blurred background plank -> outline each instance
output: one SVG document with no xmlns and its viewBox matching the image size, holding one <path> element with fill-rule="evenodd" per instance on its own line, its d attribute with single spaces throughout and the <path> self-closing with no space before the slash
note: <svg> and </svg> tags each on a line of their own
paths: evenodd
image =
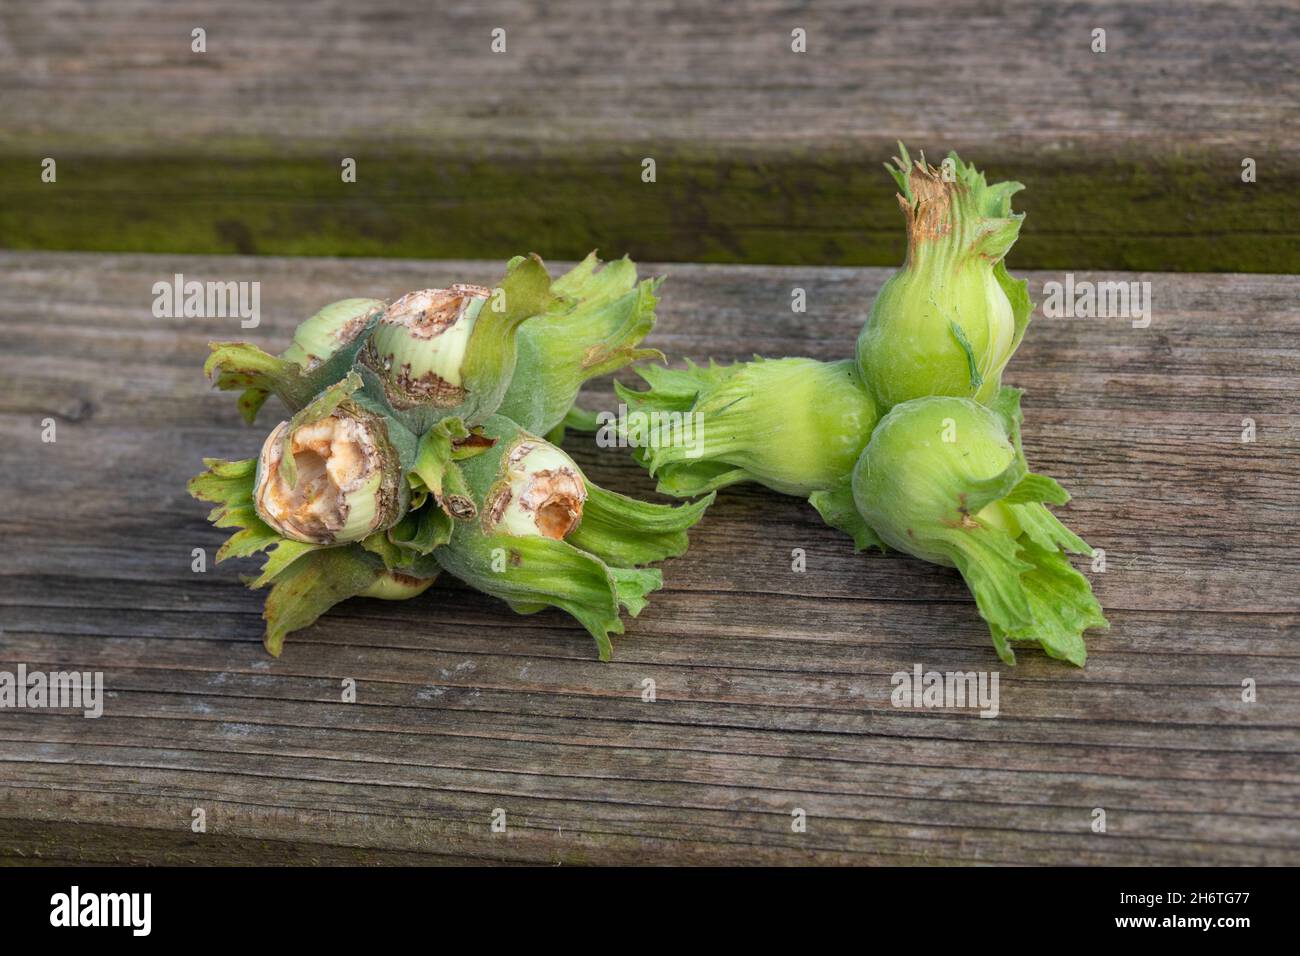
<svg viewBox="0 0 1300 956">
<path fill-rule="evenodd" d="M 1060 4 L 947 0 L 866 4 L 843 0 L 804 5 L 755 0 L 702 6 L 669 0 L 454 2 L 188 2 L 52 0 L 0 6 L 0 241 L 7 248 L 502 258 L 523 238 L 556 256 L 578 257 L 596 245 L 650 260 L 891 265 L 902 257 L 902 233 L 891 182 L 881 168 L 901 140 L 935 158 L 953 147 L 996 178 L 1016 178 L 1029 187 L 1016 201 L 1029 215 L 1015 258 L 1020 267 L 1300 272 L 1300 72 L 1300 11 L 1293 2 L 1146 0 Z M 44 157 L 57 159 L 58 183 L 39 179 Z M 205 28 L 207 53 L 191 53 L 191 30 Z M 357 160 L 357 182 L 340 181 L 344 157 Z M 1258 162 L 1258 182 L 1240 181 L 1245 157 Z M 641 182 L 645 157 L 656 159 L 656 183 Z M 790 50 L 795 29 L 806 31 L 807 53 Z M 1106 52 L 1092 52 L 1096 29 L 1106 30 Z M 505 29 L 505 52 L 491 51 L 496 28 Z"/>
<path fill-rule="evenodd" d="M 103 670 L 107 692 L 104 720 L 51 711 L 0 710 L 0 860 L 199 862 L 899 862 L 1115 864 L 1300 863 L 1300 489 L 1294 475 L 1300 452 L 1300 280 L 1286 276 L 1081 275 L 1152 282 L 1153 323 L 1036 317 L 1007 381 L 1026 388 L 1026 453 L 1076 495 L 1062 517 L 1108 557 L 1105 573 L 1089 572 L 1113 629 L 1089 635 L 1090 663 L 1080 671 L 1025 649 L 1015 669 L 1003 668 L 957 573 L 894 554 L 856 554 L 803 503 L 750 487 L 728 489 L 693 533 L 690 553 L 664 565 L 665 585 L 600 665 L 588 634 L 558 611 L 523 617 L 451 580 L 410 602 L 350 601 L 290 639 L 278 661 L 261 650 L 261 595 L 242 588 L 232 565 L 191 572 L 191 548 L 214 552 L 222 537 L 183 488 L 204 455 L 251 456 L 278 410 L 252 430 L 239 423 L 232 396 L 208 391 L 200 371 L 208 340 L 247 337 L 278 352 L 299 320 L 332 299 L 500 277 L 493 263 L 7 253 L 0 269 L 0 668 Z M 652 343 L 679 360 L 771 354 L 846 355 L 886 270 L 677 266 L 645 267 L 669 277 Z M 243 334 L 236 320 L 153 318 L 151 285 L 179 271 L 188 279 L 261 281 L 262 326 Z M 891 675 L 920 663 L 926 670 L 999 670 L 1000 716 L 893 708 Z M 647 496 L 652 485 L 626 455 L 573 435 L 567 446 L 596 482 Z M 583 398 L 588 408 L 613 407 L 605 382 Z M 808 314 L 790 313 L 790 289 L 807 289 Z M 193 808 L 206 809 L 208 834 L 189 831 Z M 57 443 L 40 442 L 44 418 L 57 419 Z M 496 807 L 507 811 L 506 834 L 488 829 Z M 339 701 L 346 678 L 357 681 L 357 704 Z M 1092 833 L 1093 809 L 1106 809 L 1107 834 Z M 791 549 L 805 549 L 807 572 L 791 571 Z M 791 832 L 794 809 L 808 812 L 807 833 Z M 1245 679 L 1258 683 L 1258 701 L 1242 702 Z M 645 678 L 656 681 L 657 701 L 640 700 Z M 1255 422 L 1256 441 L 1242 442 L 1244 419 Z M 1048 274 L 1028 275 L 1036 299 Z"/>
</svg>

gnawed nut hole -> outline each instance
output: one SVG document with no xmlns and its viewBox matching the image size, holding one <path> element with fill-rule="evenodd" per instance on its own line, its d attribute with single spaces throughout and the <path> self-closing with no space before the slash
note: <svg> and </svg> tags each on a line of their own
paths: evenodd
<svg viewBox="0 0 1300 956">
<path fill-rule="evenodd" d="M 381 517 L 378 499 L 382 478 L 382 463 L 374 435 L 364 420 L 337 412 L 319 421 L 305 425 L 295 430 L 289 443 L 296 471 L 296 482 L 290 487 L 280 470 L 288 421 L 275 428 L 263 446 L 254 503 L 261 518 L 285 536 L 300 541 L 319 543 L 358 539 L 371 531 Z"/>
<path fill-rule="evenodd" d="M 544 470 L 532 476 L 519 499 L 519 507 L 525 511 L 533 510 L 536 526 L 542 535 L 559 541 L 577 527 L 581 519 L 586 493 L 585 488 L 574 472 L 561 470 Z"/>
<path fill-rule="evenodd" d="M 364 353 L 364 361 L 382 377 L 389 401 L 396 407 L 407 408 L 419 404 L 431 404 L 436 407 L 451 407 L 465 400 L 466 395 L 462 379 L 463 366 L 478 315 L 491 293 L 486 287 L 460 284 L 446 289 L 429 289 L 408 293 L 389 306 L 371 336 Z"/>
<path fill-rule="evenodd" d="M 561 541 L 580 524 L 587 493 L 585 483 L 577 467 L 566 454 L 550 444 L 535 440 L 524 440 L 511 450 L 505 460 L 506 482 L 499 486 L 486 509 L 486 517 L 492 529 L 523 536 L 542 536 Z"/>
<path fill-rule="evenodd" d="M 381 320 L 381 325 L 403 326 L 413 335 L 424 338 L 431 338 L 444 332 L 456 323 L 474 299 L 487 299 L 492 291 L 480 286 L 465 284 L 455 284 L 446 289 L 434 288 L 408 293 L 392 303 Z"/>
</svg>

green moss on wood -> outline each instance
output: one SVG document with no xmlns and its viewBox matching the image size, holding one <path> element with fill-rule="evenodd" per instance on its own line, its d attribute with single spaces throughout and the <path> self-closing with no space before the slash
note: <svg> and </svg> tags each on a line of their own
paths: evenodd
<svg viewBox="0 0 1300 956">
<path fill-rule="evenodd" d="M 577 259 L 594 248 L 647 261 L 891 266 L 902 260 L 903 233 L 891 183 L 876 158 L 810 152 L 767 156 L 656 152 L 657 183 L 641 182 L 641 151 L 606 147 L 590 155 L 489 158 L 386 149 L 381 156 L 358 155 L 358 182 L 343 184 L 337 156 L 283 156 L 270 149 L 230 158 L 59 155 L 57 184 L 40 182 L 40 154 L 0 156 L 0 247 L 23 249 L 501 259 L 527 246 L 555 259 Z M 1173 271 L 1300 272 L 1300 175 L 1279 160 L 1261 156 L 1259 183 L 1242 184 L 1238 159 L 1206 155 L 1157 158 L 993 161 L 971 156 L 994 179 L 1016 178 L 1029 187 L 1015 201 L 1029 216 L 1012 258 L 1016 268 L 1124 269 Z"/>
</svg>

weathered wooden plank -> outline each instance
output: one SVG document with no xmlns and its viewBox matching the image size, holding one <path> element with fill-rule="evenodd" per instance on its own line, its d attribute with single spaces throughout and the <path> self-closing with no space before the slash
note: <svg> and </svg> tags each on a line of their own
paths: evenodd
<svg viewBox="0 0 1300 956">
<path fill-rule="evenodd" d="M 1238 611 L 1300 609 L 1300 555 L 1294 521 L 1294 462 L 1300 455 L 1300 421 L 1294 402 L 1298 370 L 1292 280 L 1278 277 L 1152 277 L 1152 327 L 1134 330 L 1127 321 L 1037 318 L 1008 380 L 1026 388 L 1027 450 L 1035 464 L 1059 478 L 1077 496 L 1068 511 L 1083 534 L 1110 557 L 1097 585 L 1108 608 L 1181 611 L 1191 606 Z M 424 282 L 494 281 L 493 267 L 482 264 L 414 264 L 182 259 L 13 257 L 0 342 L 13 357 L 24 357 L 22 378 L 0 384 L 0 408 L 29 416 L 0 419 L 5 441 L 22 444 L 44 412 L 99 428 L 120 428 L 123 445 L 165 441 L 158 482 L 136 482 L 132 456 L 114 456 L 107 471 L 123 505 L 110 519 L 151 549 L 161 546 L 189 516 L 183 485 L 203 455 L 248 456 L 257 449 L 256 434 L 232 429 L 229 399 L 205 392 L 196 370 L 207 338 L 241 336 L 233 320 L 156 320 L 148 310 L 151 283 L 180 269 L 193 278 L 257 279 L 263 283 L 264 321 L 250 336 L 278 351 L 295 323 L 321 302 L 353 293 L 390 297 Z M 758 352 L 828 357 L 847 354 L 884 271 L 672 268 L 655 342 L 672 355 L 729 360 Z M 721 536 L 720 558 L 688 556 L 679 587 L 701 579 L 714 588 L 750 591 L 749 582 L 787 568 L 790 547 L 804 547 L 831 593 L 880 597 L 901 592 L 893 561 L 868 576 L 858 570 L 874 558 L 846 556 L 804 505 L 741 490 L 727 498 L 736 523 L 702 533 Z M 100 446 L 75 441 L 46 447 L 9 469 L 16 488 L 41 492 L 24 509 L 30 528 L 43 527 L 40 571 L 59 553 L 73 566 L 112 567 L 117 576 L 131 576 L 132 554 L 102 553 L 59 520 L 99 506 L 97 495 L 85 496 Z M 602 481 L 640 491 L 650 485 L 626 457 L 579 443 L 574 453 Z M 903 572 L 925 598 L 947 593 L 953 575 L 918 565 Z M 217 543 L 222 535 L 211 529 L 175 552 L 177 574 L 187 574 L 189 547 Z M 790 288 L 801 283 L 809 288 L 809 313 L 790 313 Z M 0 567 L 13 572 L 32 569 L 32 556 L 0 554 Z M 90 324 L 67 323 L 61 296 L 93 318 Z M 1262 605 L 1260 574 L 1283 574 Z M 57 358 L 43 345 L 53 324 L 61 331 Z M 1254 420 L 1260 440 L 1242 443 L 1243 419 Z M 591 407 L 612 407 L 609 390 L 595 390 Z M 96 382 L 102 361 L 113 363 L 119 375 Z M 55 272 L 22 268 L 28 262 L 59 261 Z M 1061 276 L 1030 274 L 1033 291 Z"/>
<path fill-rule="evenodd" d="M 536 705 L 568 711 L 590 698 L 629 718 L 644 710 L 619 704 L 640 702 L 641 681 L 651 676 L 665 701 L 689 701 L 699 723 L 727 718 L 746 707 L 767 726 L 787 726 L 788 714 L 813 706 L 801 725 L 808 726 L 818 717 L 867 733 L 876 717 L 890 713 L 890 676 L 912 658 L 944 660 L 950 670 L 987 667 L 987 652 L 978 646 L 979 630 L 973 621 L 960 647 L 921 641 L 855 649 L 836 670 L 798 667 L 815 649 L 810 642 L 770 639 L 759 648 L 762 666 L 723 658 L 724 643 L 702 645 L 697 661 L 681 664 L 659 650 L 674 635 L 662 633 L 655 618 L 641 624 L 654 637 L 623 647 L 617 664 L 602 668 L 579 657 L 589 653 L 589 639 L 577 632 L 504 632 L 510 625 L 499 623 L 488 633 L 446 621 L 429 609 L 423 627 L 466 631 L 467 651 L 421 646 L 399 651 L 367 646 L 365 677 L 397 686 L 383 689 L 385 704 L 423 706 L 422 701 L 448 696 L 472 706 L 481 694 L 506 707 L 512 695 L 534 695 Z M 1200 659 L 1132 655 L 1085 679 L 1059 675 L 1040 665 L 1006 677 L 1016 685 L 999 712 L 1016 720 L 1155 722 L 1197 733 L 1204 725 L 1281 730 L 1294 726 L 1300 707 L 1300 690 L 1290 679 L 1296 668 L 1295 658 Z M 242 648 L 223 642 L 225 653 L 189 640 L 169 642 L 121 633 L 90 641 L 15 628 L 5 639 L 12 659 L 59 670 L 63 661 L 50 653 L 52 645 L 72 655 L 83 669 L 101 670 L 126 689 L 150 688 L 178 673 L 194 678 L 224 665 L 221 692 L 253 697 L 312 688 L 311 700 L 339 683 L 326 675 L 352 676 L 361 642 L 374 633 L 378 644 L 397 622 L 374 621 L 367 627 L 337 620 L 328 625 L 336 630 L 351 625 L 347 644 L 300 642 L 294 660 L 310 655 L 310 664 L 276 668 L 274 675 L 260 673 L 255 644 Z M 1240 675 L 1256 676 L 1268 707 L 1249 707 L 1240 701 Z M 142 678 L 121 656 L 126 646 L 162 672 Z M 565 649 L 572 657 L 546 657 L 528 647 Z M 429 669 L 424 680 L 413 685 L 402 676 L 419 667 Z M 1136 662 L 1176 673 L 1134 673 Z M 498 655 L 484 649 L 494 636 L 504 648 Z M 674 638 L 689 643 L 693 634 Z"/>
<path fill-rule="evenodd" d="M 1188 135 L 1237 145 L 1243 137 L 1266 134 L 1288 148 L 1297 146 L 1295 72 L 1269 55 L 1296 49 L 1295 10 L 1289 3 L 1214 2 L 1083 2 L 1064 8 L 1017 0 L 994 6 L 973 1 L 888 3 L 870 8 L 840 0 L 795 9 L 759 0 L 706 9 L 659 0 L 608 0 L 597 14 L 583 1 L 419 4 L 394 2 L 366 11 L 338 0 L 268 4 L 241 0 L 203 11 L 145 0 L 104 5 L 85 0 L 59 0 L 41 11 L 16 6 L 4 12 L 6 58 L 1 73 L 13 112 L 8 131 L 129 144 L 146 136 L 170 147 L 192 149 L 238 122 L 243 136 L 287 142 L 338 137 L 535 142 L 576 136 L 588 142 L 650 139 L 852 143 L 886 125 L 913 131 L 932 121 L 952 136 L 1057 142 L 1069 135 L 1130 138 L 1161 146 Z M 197 25 L 208 29 L 208 53 L 192 54 L 190 32 Z M 791 54 L 791 30 L 799 26 L 808 33 L 808 55 Z M 1092 29 L 1107 29 L 1107 52 L 1092 52 Z M 491 30 L 506 30 L 507 50 L 493 54 Z M 939 114 L 918 115 L 923 103 Z"/>
<path fill-rule="evenodd" d="M 1070 851 L 1083 857 L 1076 862 L 1169 862 L 1186 853 L 1209 852 L 1208 861 L 1285 861 L 1295 852 L 1286 846 L 1260 847 L 1251 844 L 1269 825 L 1242 817 L 1228 819 L 1207 815 L 1197 820 L 1173 813 L 1149 813 L 1113 806 L 1115 832 L 1100 840 L 1087 834 L 1088 809 L 1080 804 L 1029 812 L 1000 800 L 992 805 L 961 805 L 940 801 L 900 802 L 871 797 L 860 801 L 885 819 L 843 819 L 833 800 L 805 793 L 777 792 L 760 804 L 732 791 L 727 806 L 716 808 L 628 805 L 586 796 L 601 786 L 588 781 L 582 800 L 525 795 L 517 780 L 506 781 L 509 793 L 447 791 L 402 787 L 390 788 L 257 777 L 285 803 L 272 807 L 250 804 L 244 796 L 221 792 L 221 781 L 240 783 L 238 776 L 131 768 L 110 773 L 100 767 L 82 767 L 85 786 L 50 792 L 59 804 L 72 804 L 94 823 L 108 809 L 116 819 L 167 837 L 186 826 L 194 806 L 207 806 L 218 840 L 236 836 L 338 844 L 366 830 L 364 849 L 389 849 L 506 858 L 512 845 L 537 858 L 538 849 L 569 854 L 595 850 L 601 860 L 679 861 L 689 856 L 734 861 L 821 858 L 852 862 L 895 856 L 974 862 L 1065 861 Z M 804 800 L 820 833 L 815 837 L 789 833 L 789 808 Z M 503 802 L 516 831 L 494 845 L 486 820 Z M 163 779 L 185 795 L 153 797 Z M 932 822 L 947 811 L 960 822 L 940 827 Z M 48 806 L 23 815 L 40 821 L 52 816 Z M 6 804 L 20 806 L 30 793 L 7 794 Z M 365 809 L 357 809 L 349 800 L 362 800 Z"/>
<path fill-rule="evenodd" d="M 407 851 L 293 842 L 273 839 L 251 839 L 213 834 L 201 835 L 86 823 L 43 823 L 39 830 L 22 820 L 0 818 L 0 866 L 37 865 L 166 865 L 239 866 L 262 865 L 356 866 L 361 865 L 439 866 L 465 865 L 473 859 Z"/>
<path fill-rule="evenodd" d="M 38 10 L 12 6 L 0 13 L 0 189 L 0 245 L 24 248 L 504 258 L 523 234 L 559 256 L 579 257 L 594 242 L 649 258 L 707 261 L 885 264 L 898 261 L 902 239 L 891 185 L 880 168 L 900 138 L 933 154 L 955 148 L 997 176 L 1027 183 L 1022 263 L 1042 267 L 1291 272 L 1300 260 L 1300 177 L 1290 160 L 1300 142 L 1300 14 L 1288 3 L 1094 0 L 1069 5 L 961 0 L 868 4 L 839 0 L 798 7 L 757 0 L 714 6 L 651 0 L 588 2 L 429 3 L 395 0 L 365 11 L 345 2 L 231 3 L 201 12 L 156 0 L 59 0 Z M 1258 181 L 1243 185 L 1240 166 L 1247 156 L 1258 163 Z M 59 162 L 57 185 L 39 179 L 46 156 Z M 191 30 L 207 29 L 207 53 L 191 53 Z M 340 181 L 344 156 L 359 163 L 356 183 Z M 807 53 L 791 52 L 794 29 L 807 31 Z M 658 163 L 654 185 L 640 180 L 645 157 Z M 506 51 L 492 52 L 493 29 L 506 30 Z M 1106 53 L 1093 52 L 1095 29 L 1106 29 Z"/>
<path fill-rule="evenodd" d="M 1297 510 L 1296 279 L 1266 276 L 1151 276 L 1157 307 L 1148 330 L 1116 320 L 1036 319 L 1009 380 L 1028 389 L 1028 453 L 1075 492 L 1067 520 L 1110 553 L 1108 571 L 1092 575 L 1114 628 L 1091 638 L 1088 669 L 1070 670 L 1031 653 L 1001 675 L 1000 717 L 898 710 L 889 704 L 890 674 L 913 667 L 977 670 L 995 665 L 985 631 L 956 575 L 897 555 L 857 555 L 801 503 L 749 487 L 726 492 L 694 534 L 691 553 L 665 566 L 666 585 L 601 666 L 586 634 L 558 613 L 522 618 L 450 581 L 411 603 L 350 602 L 291 640 L 279 661 L 258 646 L 260 597 L 240 588 L 231 569 L 189 572 L 190 549 L 220 540 L 182 488 L 202 454 L 251 455 L 263 430 L 240 426 L 228 396 L 208 393 L 198 371 L 208 338 L 242 337 L 232 320 L 153 318 L 151 284 L 172 274 L 262 282 L 263 324 L 247 336 L 278 351 L 295 322 L 324 301 L 350 294 L 395 295 L 417 285 L 495 278 L 489 264 L 13 254 L 0 256 L 0 469 L 10 505 L 0 517 L 0 665 L 103 670 L 109 699 L 99 722 L 63 713 L 0 710 L 0 859 L 195 862 L 663 862 L 1294 863 L 1300 860 L 1300 671 L 1294 517 Z M 664 266 L 670 277 L 653 342 L 677 359 L 791 353 L 829 357 L 846 353 L 884 271 Z M 574 436 L 572 451 L 599 481 L 640 493 L 651 485 L 627 457 Z M 808 289 L 809 313 L 788 311 L 792 286 Z M 189 832 L 193 807 L 209 809 L 209 834 Z M 60 440 L 41 445 L 40 420 L 56 417 Z M 342 678 L 358 681 L 358 704 L 339 703 Z M 808 833 L 790 831 L 791 808 L 809 811 Z M 790 572 L 790 548 L 806 549 L 808 572 Z M 487 827 L 497 805 L 510 815 L 506 835 Z M 1108 834 L 1089 831 L 1095 807 L 1107 809 Z M 611 407 L 607 385 L 585 399 L 590 408 Z M 1240 701 L 1244 678 L 1258 682 L 1258 703 Z M 1257 441 L 1241 443 L 1242 418 L 1257 420 Z M 641 701 L 643 678 L 656 680 L 658 700 Z"/>
<path fill-rule="evenodd" d="M 690 716 L 679 702 L 640 718 L 620 718 L 608 707 L 595 716 L 578 712 L 521 714 L 488 709 L 490 701 L 461 694 L 463 707 L 453 705 L 457 685 L 422 686 L 412 695 L 400 685 L 367 689 L 366 707 L 338 708 L 329 693 L 333 688 L 318 680 L 313 686 L 320 699 L 309 700 L 308 681 L 278 681 L 275 698 L 261 693 L 258 713 L 251 714 L 238 688 L 248 682 L 237 674 L 223 685 L 184 695 L 172 693 L 165 674 L 136 670 L 118 674 L 117 688 L 132 692 L 118 695 L 112 711 L 122 718 L 155 721 L 140 736 L 176 736 L 169 731 L 186 721 L 213 725 L 198 732 L 210 737 L 233 725 L 292 733 L 306 725 L 328 731 L 398 738 L 406 736 L 580 745 L 594 748 L 631 747 L 649 751 L 782 757 L 796 751 L 804 763 L 828 760 L 899 768 L 912 766 L 1153 777 L 1204 781 L 1224 777 L 1242 781 L 1297 782 L 1298 754 L 1273 750 L 1250 752 L 1251 744 L 1270 744 L 1265 734 L 1239 735 L 1235 749 L 1209 750 L 1202 734 L 1189 742 L 1169 734 L 1169 741 L 1182 747 L 1161 747 L 1132 735 L 1134 743 L 1126 748 L 1097 739 L 1081 745 L 1057 737 L 1047 742 L 1026 732 L 1035 722 L 1018 719 L 1011 735 L 999 735 L 1004 724 L 968 721 L 975 732 L 967 740 L 940 724 L 927 733 L 924 714 L 872 712 L 873 747 L 864 753 L 858 735 L 846 730 L 803 734 L 775 727 L 728 727 L 715 723 L 708 739 L 682 739 L 676 725 Z M 43 736 L 57 731 L 52 717 L 37 727 Z M 437 697 L 437 715 L 418 713 Z M 547 709 L 556 712 L 563 699 L 556 695 Z"/>
</svg>

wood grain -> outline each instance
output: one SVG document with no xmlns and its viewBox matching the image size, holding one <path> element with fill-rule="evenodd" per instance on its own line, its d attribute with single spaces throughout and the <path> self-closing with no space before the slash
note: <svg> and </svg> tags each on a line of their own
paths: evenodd
<svg viewBox="0 0 1300 956">
<path fill-rule="evenodd" d="M 1234 0 L 1091 0 L 1066 6 L 1021 0 L 916 0 L 868 5 L 842 0 L 797 6 L 754 0 L 709 7 L 668 0 L 605 0 L 597 16 L 584 0 L 419 3 L 394 0 L 363 9 L 342 0 L 233 1 L 217 6 L 181 2 L 60 0 L 52 7 L 6 6 L 3 18 L 6 137 L 38 135 L 55 144 L 154 145 L 198 153 L 218 138 L 266 139 L 282 144 L 388 141 L 504 144 L 531 154 L 571 138 L 590 143 L 735 143 L 767 147 L 852 146 L 887 129 L 909 139 L 936 135 L 960 144 L 1028 140 L 1042 149 L 1123 138 L 1154 154 L 1181 140 L 1235 147 L 1264 138 L 1285 150 L 1300 148 L 1300 81 L 1286 57 L 1300 46 L 1295 5 Z M 207 53 L 191 52 L 191 30 L 207 30 Z M 795 28 L 807 31 L 807 56 L 790 51 Z M 1094 53 L 1092 30 L 1106 29 L 1106 53 Z M 506 51 L 492 52 L 493 29 L 506 31 Z"/>
<path fill-rule="evenodd" d="M 901 237 L 891 185 L 881 169 L 900 139 L 934 157 L 954 148 L 995 176 L 1028 184 L 1017 205 L 1029 212 L 1019 260 L 1030 266 L 1262 272 L 1300 272 L 1300 176 L 1292 160 L 1300 143 L 1300 14 L 1294 4 L 1231 0 L 1095 0 L 1066 4 L 1013 0 L 927 0 L 866 4 L 845 0 L 791 5 L 762 0 L 700 5 L 668 0 L 441 2 L 390 0 L 362 7 L 339 0 L 235 0 L 219 5 L 143 0 L 60 0 L 0 8 L 0 246 L 19 248 L 506 258 L 517 235 L 531 236 L 557 256 L 581 256 L 592 243 L 672 260 L 883 265 L 899 259 Z M 58 184 L 40 181 L 42 159 L 58 160 Z M 1243 185 L 1240 165 L 1247 156 L 1258 163 L 1258 181 Z M 341 182 L 342 158 L 357 160 L 357 182 Z M 654 185 L 640 181 L 646 156 L 659 164 Z M 195 27 L 207 30 L 207 52 L 190 51 Z M 791 52 L 794 29 L 807 31 L 807 53 Z M 492 30 L 506 30 L 506 51 L 492 52 Z M 1093 52 L 1095 29 L 1106 30 L 1106 52 Z"/>
<path fill-rule="evenodd" d="M 207 339 L 247 337 L 272 350 L 283 348 L 296 321 L 345 294 L 391 297 L 416 286 L 497 278 L 492 263 L 12 253 L 0 254 L 0 483 L 0 668 L 103 670 L 108 694 L 101 720 L 52 711 L 0 710 L 0 859 L 5 862 L 908 863 L 1297 864 L 1300 860 L 1300 577 L 1296 467 L 1300 457 L 1300 279 L 1274 276 L 1076 275 L 1152 282 L 1152 326 L 1135 330 L 1127 320 L 1036 318 L 1007 378 L 1026 390 L 1026 449 L 1033 465 L 1059 478 L 1075 496 L 1062 517 L 1107 556 L 1107 571 L 1090 574 L 1113 628 L 1089 638 L 1089 667 L 1078 671 L 1026 650 L 1015 669 L 1003 668 L 956 573 L 897 555 L 857 555 L 803 503 L 750 487 L 725 492 L 693 534 L 690 553 L 664 566 L 666 585 L 601 665 L 585 632 L 559 612 L 522 617 L 450 580 L 413 602 L 351 601 L 289 641 L 279 661 L 260 650 L 260 596 L 243 589 L 232 566 L 191 573 L 191 548 L 214 550 L 221 538 L 183 488 L 203 455 L 252 455 L 265 429 L 242 427 L 229 396 L 208 391 L 200 372 Z M 847 355 L 884 270 L 683 266 L 646 267 L 669 278 L 652 343 L 680 359 Z M 892 708 L 890 675 L 919 663 L 930 670 L 999 670 L 1000 717 Z M 260 281 L 263 324 L 245 336 L 232 319 L 155 319 L 150 286 L 179 272 L 188 278 Z M 599 483 L 647 495 L 651 484 L 624 455 L 574 435 L 569 448 Z M 605 382 L 583 397 L 589 408 L 611 407 Z M 790 313 L 794 286 L 807 289 L 808 313 Z M 207 810 L 208 833 L 190 832 L 193 808 Z M 57 420 L 57 442 L 40 442 L 42 419 Z M 808 811 L 807 833 L 791 832 L 794 807 Z M 791 572 L 791 549 L 806 551 L 807 572 Z M 357 703 L 340 702 L 345 678 L 357 681 Z M 1241 702 L 1244 679 L 1258 682 L 1258 702 Z M 1096 807 L 1107 810 L 1107 833 L 1091 832 Z M 507 811 L 506 833 L 488 827 L 496 807 Z M 1034 294 L 1061 274 L 1031 273 Z M 656 681 L 657 701 L 641 701 L 643 679 Z M 1243 419 L 1255 421 L 1256 441 L 1242 442 Z"/>
</svg>

